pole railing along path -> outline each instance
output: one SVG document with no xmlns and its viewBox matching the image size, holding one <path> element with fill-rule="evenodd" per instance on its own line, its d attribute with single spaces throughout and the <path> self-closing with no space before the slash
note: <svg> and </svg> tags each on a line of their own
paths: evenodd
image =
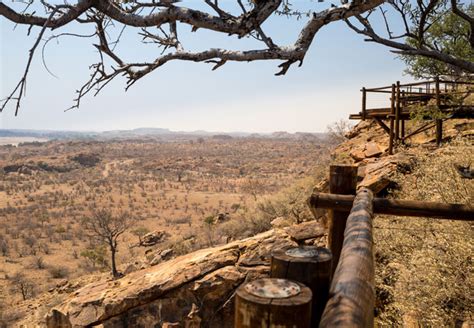
<svg viewBox="0 0 474 328">
<path fill-rule="evenodd" d="M 329 291 L 329 297 L 322 316 L 319 327 L 373 327 L 374 323 L 375 290 L 374 283 L 374 251 L 373 246 L 372 223 L 374 214 L 388 214 L 400 216 L 428 217 L 438 219 L 462 220 L 469 221 L 474 220 L 474 208 L 468 205 L 458 204 L 448 204 L 429 202 L 375 198 L 370 190 L 366 188 L 360 188 L 355 195 L 348 195 L 320 193 L 313 193 L 307 202 L 312 209 L 325 208 L 342 212 L 351 210 L 349 216 L 344 220 L 340 224 L 345 226 L 343 238 L 340 238 L 338 229 L 329 230 L 328 234 L 337 234 L 331 239 L 341 241 L 341 245 L 336 245 L 336 249 L 341 249 L 339 260 L 333 263 L 336 267 Z M 347 176 L 343 180 L 352 181 L 352 170 L 342 169 L 347 165 L 341 166 L 334 165 L 329 171 L 334 172 L 343 172 Z M 337 222 L 332 222 L 333 226 L 338 224 Z"/>
<path fill-rule="evenodd" d="M 347 218 L 343 244 L 339 262 L 336 268 L 329 292 L 329 298 L 322 317 L 319 327 L 373 327 L 374 323 L 375 290 L 374 283 L 374 260 L 372 230 L 373 209 L 372 204 L 373 195 L 369 189 L 364 188 L 357 193 L 349 217 Z"/>
<path fill-rule="evenodd" d="M 469 221 L 474 220 L 474 209 L 468 205 L 374 198 L 372 191 L 366 188 L 360 188 L 354 196 L 357 168 L 349 165 L 331 165 L 330 170 L 330 193 L 313 193 L 307 203 L 312 209 L 321 208 L 330 209 L 329 217 L 328 242 L 330 249 L 305 246 L 273 250 L 270 277 L 249 282 L 241 285 L 236 292 L 234 323 L 236 328 L 279 327 L 295 327 L 299 328 L 320 327 L 361 327 L 374 327 L 375 288 L 374 283 L 374 250 L 372 229 L 374 214 L 388 214 L 400 216 L 410 216 Z"/>
</svg>

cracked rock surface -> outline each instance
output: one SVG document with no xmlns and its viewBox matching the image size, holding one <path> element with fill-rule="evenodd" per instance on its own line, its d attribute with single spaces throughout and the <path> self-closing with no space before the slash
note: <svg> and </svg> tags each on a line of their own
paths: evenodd
<svg viewBox="0 0 474 328">
<path fill-rule="evenodd" d="M 70 294 L 65 300 L 47 313 L 45 325 L 52 328 L 97 326 L 108 327 L 160 327 L 167 326 L 186 327 L 190 326 L 213 327 L 233 327 L 233 295 L 236 288 L 243 282 L 266 276 L 269 272 L 270 257 L 273 250 L 294 246 L 298 244 L 285 229 L 268 231 L 252 237 L 220 246 L 204 249 L 169 260 L 152 267 L 133 272 L 117 280 L 102 281 L 90 283 Z M 314 237 L 320 237 L 324 230 L 315 222 L 308 229 L 313 231 Z"/>
</svg>

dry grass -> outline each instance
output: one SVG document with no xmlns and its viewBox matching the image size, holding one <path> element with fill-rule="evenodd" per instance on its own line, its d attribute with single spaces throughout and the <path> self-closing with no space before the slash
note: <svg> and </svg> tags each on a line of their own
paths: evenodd
<svg viewBox="0 0 474 328">
<path fill-rule="evenodd" d="M 472 222 L 453 221 L 424 218 L 412 218 L 388 216 L 382 216 L 375 219 L 376 279 L 377 305 L 377 324 L 382 327 L 406 326 L 417 327 L 454 327 L 472 319 L 474 297 L 473 293 L 472 256 L 474 254 Z M 456 203 L 473 204 L 474 190 L 474 181 L 461 178 L 454 168 L 455 164 L 468 165 L 474 162 L 474 148 L 470 142 L 454 141 L 431 153 L 417 151 L 417 163 L 411 174 L 401 175 L 397 178 L 400 189 L 393 192 L 393 198 Z"/>
</svg>

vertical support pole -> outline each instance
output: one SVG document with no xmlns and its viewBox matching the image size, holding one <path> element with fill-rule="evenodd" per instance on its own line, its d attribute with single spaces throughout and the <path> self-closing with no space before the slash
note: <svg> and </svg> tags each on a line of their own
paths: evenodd
<svg viewBox="0 0 474 328">
<path fill-rule="evenodd" d="M 362 119 L 365 120 L 366 118 L 366 89 L 364 86 L 362 89 Z"/>
<path fill-rule="evenodd" d="M 402 118 L 401 121 L 401 139 L 404 144 L 405 138 L 405 119 Z"/>
<path fill-rule="evenodd" d="M 402 115 L 402 111 L 407 105 L 406 96 L 407 92 L 406 91 L 402 91 L 402 96 L 401 109 L 399 114 L 401 123 L 400 126 L 400 138 L 402 142 L 403 143 L 404 143 L 405 131 L 405 121 L 403 117 L 401 117 Z"/>
<path fill-rule="evenodd" d="M 393 154 L 394 134 L 394 124 L 395 104 L 395 86 L 396 85 L 392 84 L 391 95 L 391 101 L 390 120 L 390 127 L 389 146 L 389 154 L 391 155 Z"/>
<path fill-rule="evenodd" d="M 337 194 L 355 194 L 357 181 L 357 167 L 352 165 L 330 165 L 330 176 L 329 181 L 330 193 Z M 332 273 L 333 273 L 338 263 L 344 239 L 344 234 L 347 218 L 350 212 L 346 211 L 339 211 L 334 209 L 329 211 L 329 220 L 328 243 L 330 249 L 333 255 L 333 260 Z"/>
<path fill-rule="evenodd" d="M 400 83 L 401 82 L 397 81 L 396 92 L 396 99 L 395 118 L 395 140 L 399 140 L 400 134 L 400 114 L 401 102 L 400 87 Z"/>
<path fill-rule="evenodd" d="M 436 142 L 437 146 L 440 146 L 442 139 L 442 120 L 438 118 L 437 120 L 436 118 Z M 440 87 L 440 83 L 439 78 L 437 75 L 435 82 L 436 102 L 439 111 L 441 110 L 441 106 Z"/>
</svg>

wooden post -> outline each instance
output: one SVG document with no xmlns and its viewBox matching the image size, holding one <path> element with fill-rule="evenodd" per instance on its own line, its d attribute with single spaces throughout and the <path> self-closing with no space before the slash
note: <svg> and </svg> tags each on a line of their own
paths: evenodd
<svg viewBox="0 0 474 328">
<path fill-rule="evenodd" d="M 405 129 L 405 120 L 402 118 L 400 118 L 401 123 L 400 130 L 400 138 L 402 142 L 403 143 L 404 143 Z M 406 92 L 404 91 L 402 91 L 402 98 L 401 107 L 400 111 L 399 116 L 401 116 L 403 108 L 405 108 L 407 104 L 405 98 L 406 100 Z"/>
<path fill-rule="evenodd" d="M 396 97 L 395 119 L 395 140 L 399 140 L 400 134 L 400 111 L 401 103 L 400 86 L 400 82 L 398 81 L 395 83 L 397 84 Z"/>
<path fill-rule="evenodd" d="M 267 278 L 263 278 L 242 285 L 237 289 L 235 303 L 234 328 L 256 328 L 283 327 L 306 328 L 311 327 L 311 304 L 312 294 L 309 288 L 300 283 L 284 279 Z"/>
<path fill-rule="evenodd" d="M 362 89 L 362 120 L 365 120 L 366 118 L 366 89 L 364 86 Z"/>
<path fill-rule="evenodd" d="M 346 223 L 349 212 L 347 211 L 329 210 L 328 240 L 328 244 L 333 256 L 333 273 L 338 263 L 342 247 Z M 357 167 L 350 165 L 330 165 L 330 177 L 329 181 L 330 193 L 339 194 L 355 194 L 357 179 Z"/>
<path fill-rule="evenodd" d="M 440 146 L 442 141 L 442 120 L 440 119 L 436 119 L 436 142 L 437 146 Z M 440 83 L 439 78 L 437 75 L 435 82 L 436 102 L 438 110 L 439 111 L 441 110 L 441 106 L 440 87 Z"/>
<path fill-rule="evenodd" d="M 402 118 L 401 121 L 401 139 L 404 143 L 405 137 L 405 119 Z"/>
<path fill-rule="evenodd" d="M 285 250 L 280 250 L 273 252 L 271 263 L 271 278 L 283 278 L 293 280 L 302 283 L 310 288 L 313 293 L 311 327 L 317 327 L 328 299 L 330 282 L 332 273 L 332 255 L 329 249 L 320 247 L 310 246 L 305 246 L 297 248 L 292 248 Z"/>
<path fill-rule="evenodd" d="M 364 188 L 357 193 L 347 224 L 343 249 L 330 287 L 330 296 L 322 317 L 319 327 L 352 327 L 369 328 L 374 326 L 375 289 L 374 284 L 374 262 L 372 228 L 372 202 L 373 194 L 369 189 Z"/>
<path fill-rule="evenodd" d="M 389 145 L 389 154 L 391 155 L 393 154 L 394 134 L 394 119 L 393 115 L 395 114 L 395 86 L 396 85 L 392 84 L 391 95 L 391 99 L 390 122 L 390 126 Z"/>
</svg>

